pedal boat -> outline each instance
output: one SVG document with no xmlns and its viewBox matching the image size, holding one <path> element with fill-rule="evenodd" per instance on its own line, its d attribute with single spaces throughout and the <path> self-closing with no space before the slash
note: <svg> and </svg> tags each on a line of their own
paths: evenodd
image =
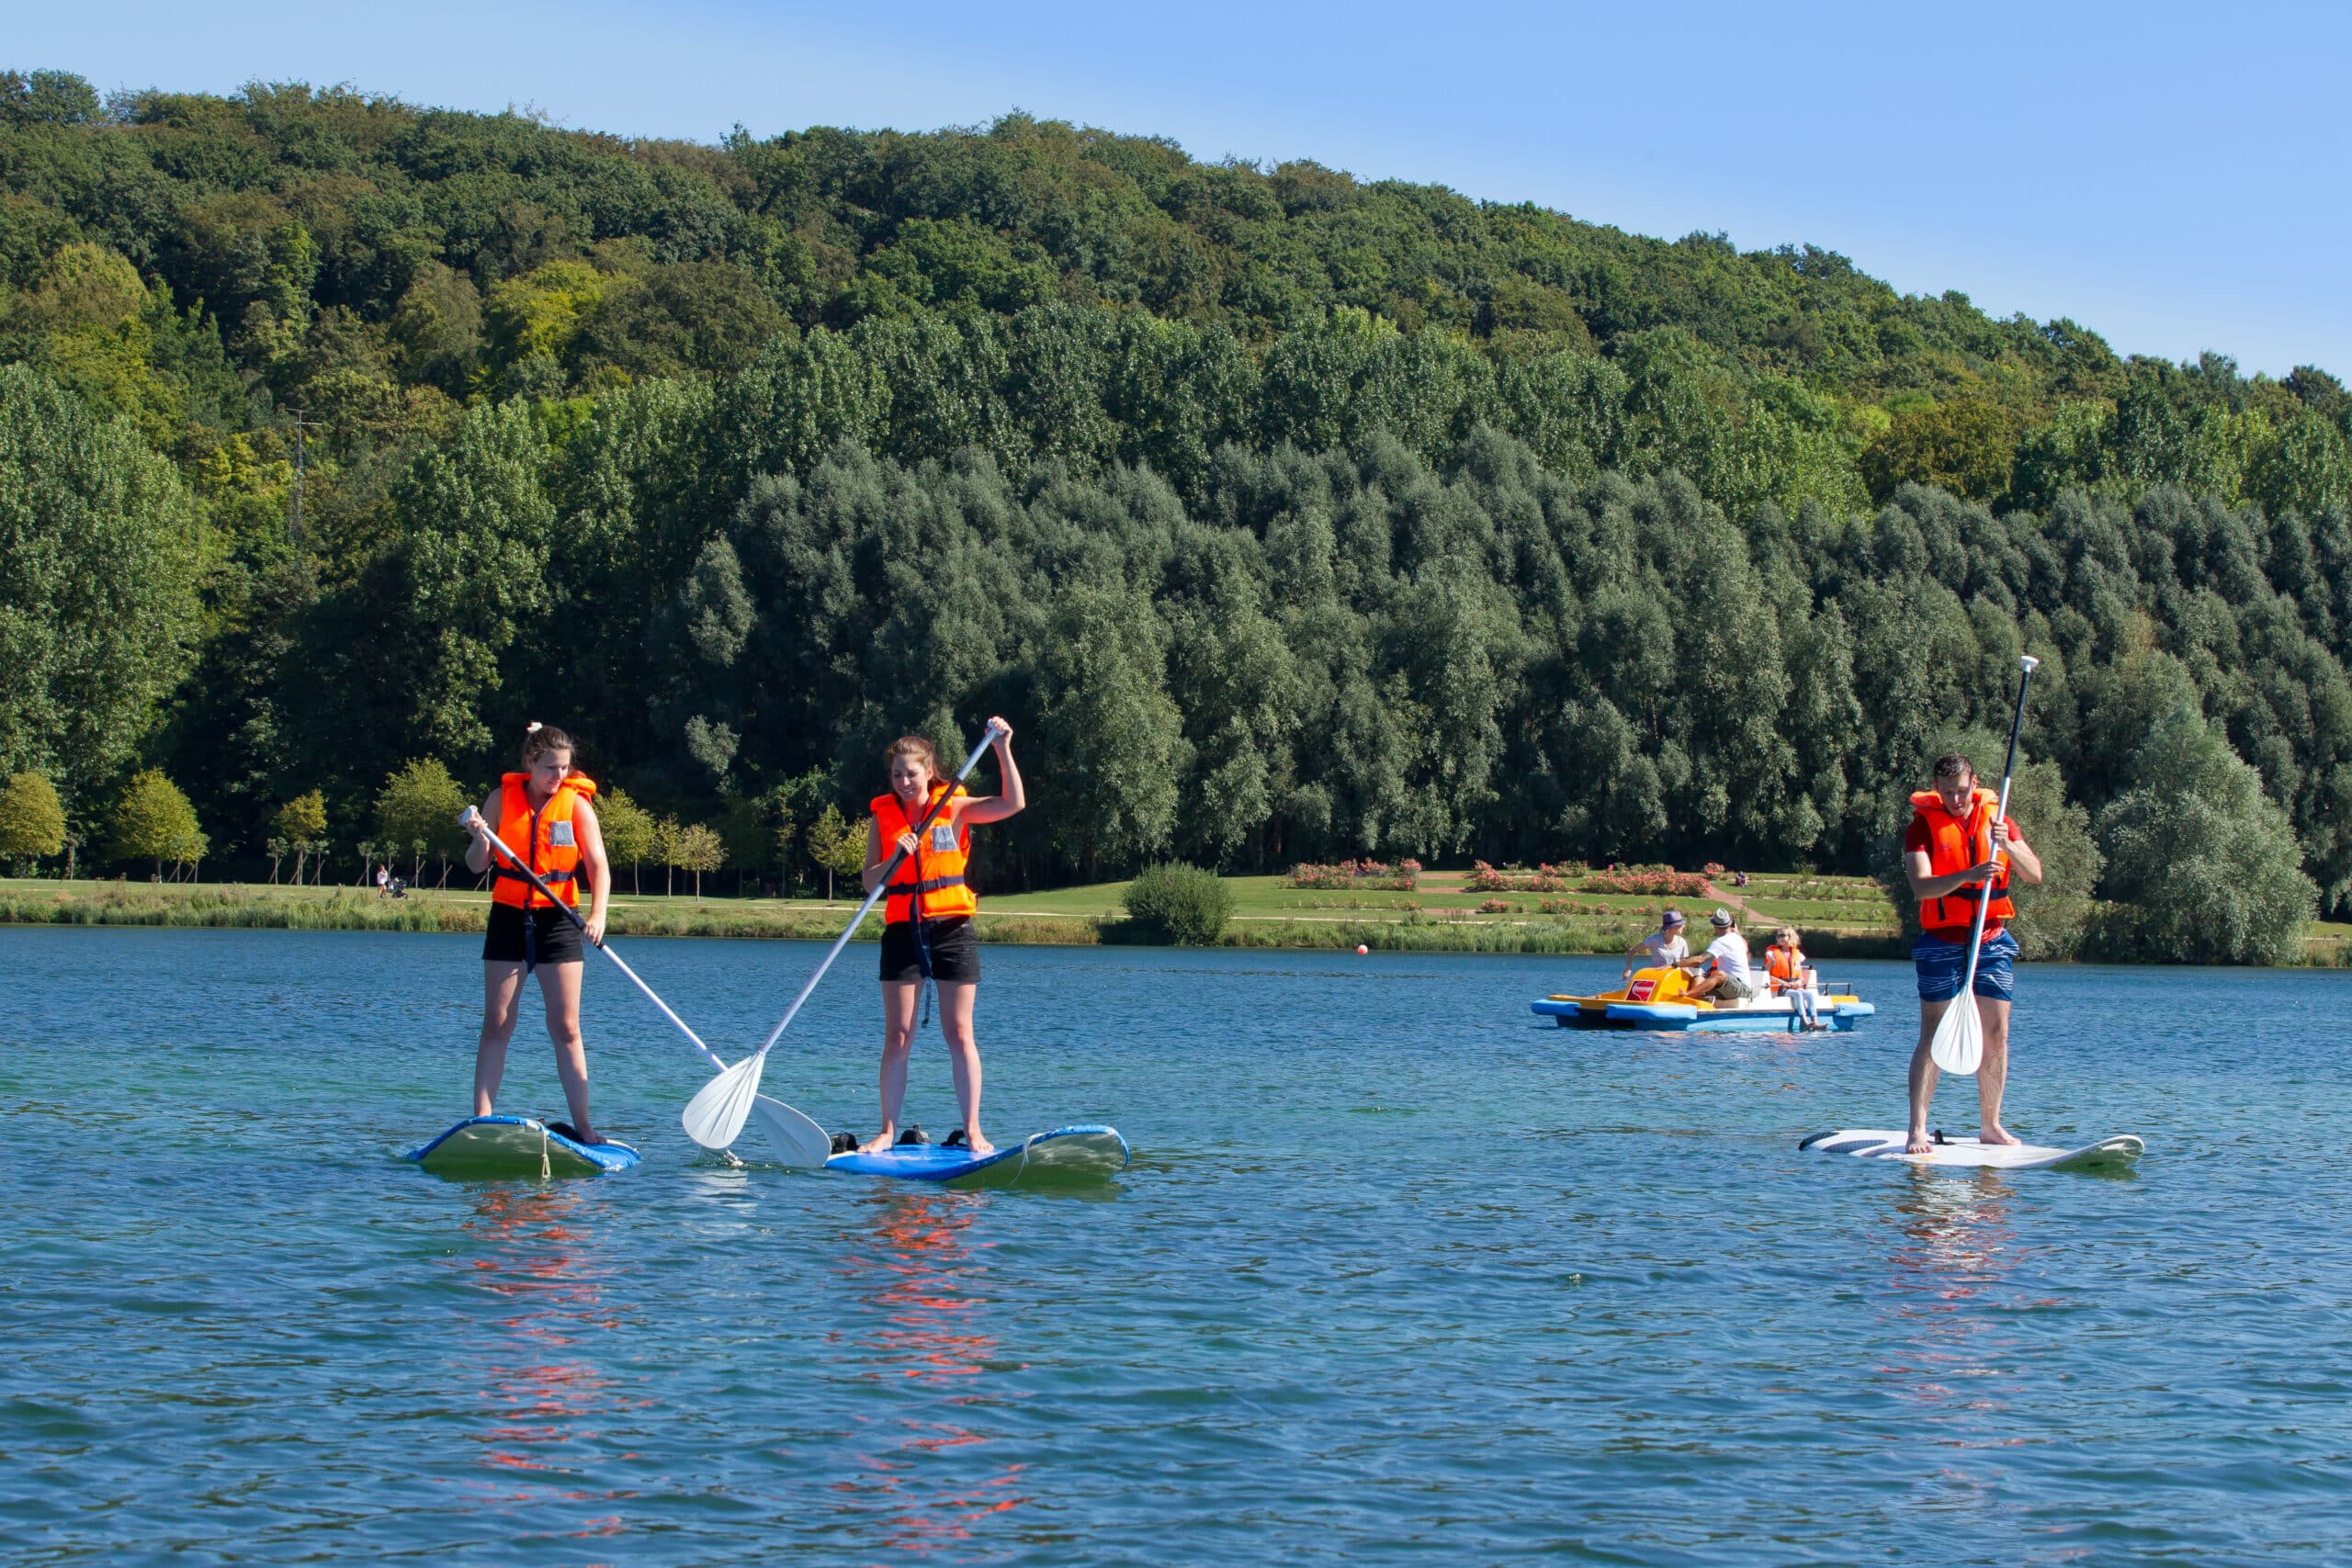
<svg viewBox="0 0 2352 1568">
<path fill-rule="evenodd" d="M 1738 1001 L 1684 1000 L 1692 980 L 1679 967 L 1642 968 L 1625 988 L 1592 996 L 1554 995 L 1531 1003 L 1532 1012 L 1555 1019 L 1561 1027 L 1608 1028 L 1673 1032 L 1797 1032 L 1795 1003 L 1785 992 L 1769 990 Z M 1818 990 L 1815 1013 L 1826 1029 L 1849 1032 L 1876 1012 L 1874 1006 L 1836 984 L 1826 984 Z"/>
</svg>

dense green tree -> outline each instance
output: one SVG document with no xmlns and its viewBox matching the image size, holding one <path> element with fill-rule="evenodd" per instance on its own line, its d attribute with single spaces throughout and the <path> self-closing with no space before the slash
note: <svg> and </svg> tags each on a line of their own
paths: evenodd
<svg viewBox="0 0 2352 1568">
<path fill-rule="evenodd" d="M 45 776 L 36 772 L 19 772 L 0 782 L 0 856 L 16 862 L 62 853 L 65 844 L 66 818 L 57 793 Z"/>
<path fill-rule="evenodd" d="M 1038 750 L 1056 761 L 1033 790 L 1053 846 L 1080 877 L 1097 881 L 1108 864 L 1129 864 L 1170 842 L 1175 833 L 1179 773 L 1188 759 L 1180 712 L 1165 689 L 1164 634 L 1146 598 L 1119 581 L 1074 578 L 1043 604 L 1033 643 Z"/>
<path fill-rule="evenodd" d="M 747 803 L 787 801 L 794 826 L 873 791 L 878 746 L 910 731 L 957 752 L 990 712 L 1012 715 L 1033 750 L 1036 808 L 984 839 L 991 879 L 1123 874 L 1164 854 L 1237 871 L 1363 852 L 1875 866 L 1938 737 L 2002 724 L 2018 652 L 2044 659 L 2026 736 L 2039 836 L 2134 791 L 2128 761 L 2162 716 L 2187 703 L 2256 775 L 2329 908 L 2352 898 L 2352 396 L 2321 369 L 2248 378 L 2226 359 L 2124 359 L 2075 321 L 1992 321 L 1959 294 L 1905 298 L 1819 248 L 1740 253 L 1719 234 L 1660 243 L 1545 212 L 1322 167 L 1196 164 L 1170 144 L 1025 118 L 922 135 L 822 130 L 714 146 L 612 138 L 302 86 L 99 98 L 78 77 L 0 76 L 0 634 L 13 680 L 0 694 L 0 768 L 49 768 L 80 810 L 139 765 L 163 763 L 226 841 L 281 840 L 272 803 L 306 792 L 366 803 L 413 756 L 490 775 L 526 717 L 578 727 L 619 829 L 620 781 L 677 821 L 717 822 L 743 871 L 811 850 Z M 2093 856 L 2087 842 L 2020 923 L 2041 951 L 2069 940 Z"/>
<path fill-rule="evenodd" d="M 2164 715 L 2133 754 L 2130 786 L 2100 812 L 2098 829 L 2107 854 L 2106 889 L 2122 904 L 2109 939 L 2121 955 L 2167 962 L 2270 964 L 2300 958 L 2303 929 L 2314 911 L 2316 890 L 2300 868 L 2296 841 L 2284 812 L 2262 795 L 2261 780 L 2193 708 L 2184 705 Z"/>
<path fill-rule="evenodd" d="M 644 861 L 656 855 L 655 818 L 617 785 L 601 788 L 594 805 L 608 859 L 616 867 L 627 863 L 632 872 L 632 892 L 642 894 L 639 868 Z"/>
<path fill-rule="evenodd" d="M 291 847 L 297 858 L 293 881 L 299 886 L 303 881 L 305 869 L 313 855 L 323 861 L 328 818 L 323 792 L 313 788 L 284 803 L 275 814 L 274 824 L 279 836 Z"/>
<path fill-rule="evenodd" d="M 735 796 L 728 801 L 716 826 L 724 852 L 725 863 L 746 874 L 774 870 L 790 875 L 799 828 L 794 811 L 792 789 L 781 784 L 757 795 Z"/>
<path fill-rule="evenodd" d="M 187 797 L 158 770 L 145 770 L 132 776 L 108 818 L 107 853 L 116 860 L 152 860 L 154 863 L 154 878 L 160 882 L 164 861 L 184 864 L 202 859 L 209 842 Z"/>
<path fill-rule="evenodd" d="M 811 859 L 827 874 L 827 901 L 832 900 L 834 877 L 858 875 L 865 861 L 867 824 L 864 819 L 845 818 L 837 805 L 829 802 L 807 831 L 807 848 Z"/>
<path fill-rule="evenodd" d="M 198 535 L 190 498 L 169 464 L 149 452 L 127 419 L 100 420 L 49 378 L 20 367 L 0 367 L 0 771 L 38 770 L 55 778 L 69 799 L 81 798 L 130 759 L 156 723 L 161 705 L 187 667 L 198 627 Z"/>
<path fill-rule="evenodd" d="M 695 898 L 700 900 L 702 874 L 718 871 L 725 863 L 723 840 L 715 829 L 705 824 L 690 824 L 677 829 L 672 851 L 672 863 L 675 868 L 692 873 L 694 876 Z"/>
<path fill-rule="evenodd" d="M 420 877 L 424 855 L 438 852 L 445 863 L 450 856 L 462 852 L 470 836 L 458 823 L 458 818 L 470 802 L 439 759 L 409 761 L 388 776 L 377 799 L 377 816 L 393 854 L 405 848 L 413 856 L 410 879 Z"/>
</svg>

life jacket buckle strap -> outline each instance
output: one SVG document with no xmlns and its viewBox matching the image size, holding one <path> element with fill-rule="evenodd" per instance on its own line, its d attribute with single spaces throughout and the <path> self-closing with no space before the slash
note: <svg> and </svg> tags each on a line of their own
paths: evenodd
<svg viewBox="0 0 2352 1568">
<path fill-rule="evenodd" d="M 917 882 L 893 882 L 888 886 L 893 894 L 924 894 L 966 885 L 966 876 L 960 874 L 927 879 Z"/>
</svg>

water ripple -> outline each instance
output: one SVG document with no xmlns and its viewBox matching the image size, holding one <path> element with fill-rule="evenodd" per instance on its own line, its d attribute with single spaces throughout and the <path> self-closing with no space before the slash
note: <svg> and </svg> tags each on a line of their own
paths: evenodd
<svg viewBox="0 0 2352 1568">
<path fill-rule="evenodd" d="M 390 1158 L 462 1111 L 479 977 L 469 940 L 359 933 L 0 931 L 0 964 L 18 978 L 0 1033 L 1 1202 L 14 1223 L 0 1244 L 0 1540 L 12 1562 L 300 1561 L 457 1555 L 520 1563 L 699 1563 L 728 1557 L 993 1563 L 1489 1560 L 1709 1564 L 1925 1557 L 1970 1562 L 2331 1562 L 2352 1553 L 2352 1336 L 2342 1043 L 2312 1029 L 2352 1002 L 2352 976 L 2035 970 L 2026 975 L 2011 1125 L 2049 1141 L 2135 1130 L 2151 1154 L 2128 1178 L 1943 1174 L 1797 1153 L 1805 1132 L 1899 1122 L 1911 1012 L 1902 967 L 1852 966 L 1883 1012 L 1870 1032 L 1818 1038 L 1591 1037 L 1527 1025 L 1526 998 L 1614 972 L 1604 961 L 992 950 L 980 1021 L 999 1135 L 1087 1118 L 1120 1124 L 1137 1156 L 1121 1182 L 1092 1192 L 941 1192 L 715 1164 L 684 1141 L 675 1114 L 702 1072 L 633 995 L 592 969 L 587 1001 L 600 1121 L 648 1151 L 630 1176 L 548 1185 L 444 1183 Z M 756 1040 L 814 956 L 803 944 L 639 942 L 631 957 L 716 1043 Z M 770 1066 L 770 1088 L 834 1127 L 871 1121 L 873 997 L 846 978 L 820 993 Z M 526 1038 L 512 1054 L 510 1108 L 560 1103 L 548 1051 Z M 919 1057 L 914 1113 L 944 1125 L 949 1099 L 936 1047 Z M 1964 1085 L 1938 1107 L 1946 1125 L 1968 1124 Z"/>
</svg>

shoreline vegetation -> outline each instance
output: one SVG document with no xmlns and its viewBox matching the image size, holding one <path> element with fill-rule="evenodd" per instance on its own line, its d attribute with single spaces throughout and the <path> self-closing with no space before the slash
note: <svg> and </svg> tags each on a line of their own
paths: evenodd
<svg viewBox="0 0 2352 1568">
<path fill-rule="evenodd" d="M 986 714 L 1010 714 L 1032 759 L 1031 808 L 985 835 L 984 881 L 1038 888 L 1159 871 L 1134 910 L 1160 936 L 1216 940 L 1232 882 L 1235 942 L 1357 924 L 1365 944 L 1608 946 L 1626 908 L 1252 909 L 1247 878 L 1352 856 L 1610 864 L 1637 856 L 1897 876 L 1899 837 L 1937 754 L 2001 755 L 2017 658 L 2041 659 L 2010 805 L 2047 873 L 2018 931 L 2026 956 L 2264 964 L 2304 953 L 2307 921 L 2352 905 L 2352 389 L 2315 366 L 2247 378 L 2228 356 L 2125 357 L 2076 321 L 1987 317 L 1959 292 L 1908 297 L 1826 250 L 1647 239 L 1544 209 L 1295 164 L 1198 163 L 1167 141 L 1010 114 L 983 128 L 646 141 L 298 85 L 106 94 L 71 72 L 0 70 L 0 866 L 313 882 L 456 854 L 458 808 L 485 796 L 532 718 L 571 731 L 615 862 L 793 894 L 855 874 L 879 749 L 910 732 L 959 753 Z"/>
<path fill-rule="evenodd" d="M 1228 877 L 1238 905 L 1213 945 L 1233 948 L 1491 953 L 1614 955 L 1655 927 L 1659 898 L 1598 897 L 1560 900 L 1492 899 L 1456 890 L 1465 874 L 1427 875 L 1417 897 L 1294 888 L 1280 877 Z M 475 888 L 412 890 L 404 898 L 379 898 L 372 887 L 0 878 L 0 924 L 474 933 L 483 929 L 491 901 Z M 1687 912 L 1723 905 L 1741 909 L 1743 928 L 1759 946 L 1774 925 L 1794 923 L 1817 959 L 1901 959 L 1909 950 L 1877 885 L 1860 878 L 1757 876 L 1747 890 L 1720 889 L 1677 900 Z M 856 905 L 844 899 L 639 895 L 615 891 L 608 929 L 618 939 L 676 938 L 831 941 Z M 984 942 L 1023 945 L 1164 945 L 1120 908 L 1126 883 L 1109 883 L 986 899 L 978 921 Z M 2347 962 L 2352 925 L 2315 921 L 2307 933 L 2301 964 L 2335 967 Z M 883 921 L 869 914 L 854 940 L 878 941 Z"/>
</svg>

